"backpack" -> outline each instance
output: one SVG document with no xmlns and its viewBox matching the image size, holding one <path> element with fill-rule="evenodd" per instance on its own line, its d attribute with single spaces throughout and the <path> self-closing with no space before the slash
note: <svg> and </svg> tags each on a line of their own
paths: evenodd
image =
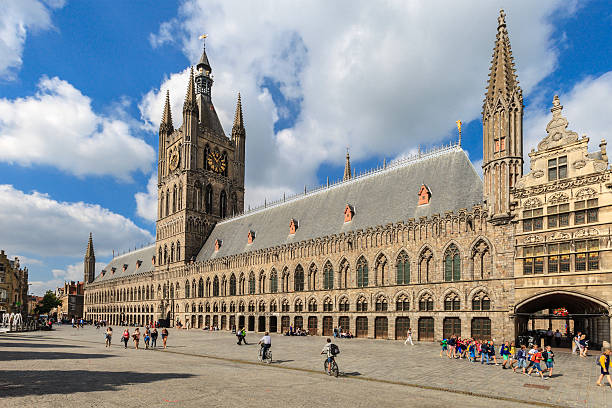
<svg viewBox="0 0 612 408">
<path fill-rule="evenodd" d="M 330 351 L 333 356 L 335 356 L 339 354 L 340 352 L 339 347 L 336 345 L 332 343 L 331 345 L 330 343 Z"/>
</svg>

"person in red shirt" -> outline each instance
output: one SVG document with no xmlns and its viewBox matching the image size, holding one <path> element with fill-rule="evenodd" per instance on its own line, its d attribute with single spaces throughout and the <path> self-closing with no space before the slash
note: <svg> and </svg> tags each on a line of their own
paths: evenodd
<svg viewBox="0 0 612 408">
<path fill-rule="evenodd" d="M 548 379 L 543 376 L 543 374 L 540 366 L 540 362 L 543 360 L 542 353 L 542 349 L 538 348 L 536 353 L 533 353 L 531 357 L 532 366 L 529 370 L 527 374 L 529 376 L 531 376 L 532 371 L 535 369 L 542 379 Z"/>
</svg>

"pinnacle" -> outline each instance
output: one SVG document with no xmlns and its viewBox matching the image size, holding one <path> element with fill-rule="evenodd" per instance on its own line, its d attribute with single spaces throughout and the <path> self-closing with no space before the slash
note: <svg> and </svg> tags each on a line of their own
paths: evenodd
<svg viewBox="0 0 612 408">
<path fill-rule="evenodd" d="M 344 172 L 343 181 L 350 180 L 351 178 L 351 174 L 350 157 L 349 152 L 347 147 L 346 159 L 345 168 Z"/>
<path fill-rule="evenodd" d="M 206 52 L 205 46 L 204 46 L 201 57 L 197 65 L 196 66 L 198 70 L 201 68 L 205 71 L 211 72 L 212 70 Z"/>
<path fill-rule="evenodd" d="M 243 114 L 242 110 L 241 101 L 241 96 L 239 92 L 238 95 L 236 110 L 233 126 L 234 129 L 240 129 L 244 128 Z"/>
<path fill-rule="evenodd" d="M 169 90 L 167 90 L 164 109 L 161 124 L 164 125 L 169 125 L 170 129 L 174 128 L 173 127 L 172 117 L 171 110 L 169 94 Z"/>
<path fill-rule="evenodd" d="M 498 18 L 498 25 L 496 38 L 489 76 L 485 102 L 487 101 L 494 103 L 501 96 L 506 102 L 516 90 L 520 91 L 510 43 L 506 26 L 505 13 L 502 9 Z"/>
<path fill-rule="evenodd" d="M 187 109 L 192 108 L 197 105 L 196 104 L 196 97 L 195 90 L 194 75 L 193 66 L 191 66 L 189 81 L 183 109 L 184 111 Z"/>
<path fill-rule="evenodd" d="M 89 258 L 94 257 L 94 250 L 92 237 L 92 233 L 90 231 L 89 238 L 86 253 L 86 258 Z"/>
</svg>

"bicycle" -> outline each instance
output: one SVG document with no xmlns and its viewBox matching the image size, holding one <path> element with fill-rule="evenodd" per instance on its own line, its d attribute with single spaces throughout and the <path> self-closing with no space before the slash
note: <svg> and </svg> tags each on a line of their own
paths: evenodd
<svg viewBox="0 0 612 408">
<path fill-rule="evenodd" d="M 258 356 L 258 360 L 266 363 L 269 364 L 272 362 L 272 356 L 271 347 L 266 350 L 265 356 L 262 356 L 262 353 L 263 347 L 260 347 L 259 353 Z"/>
<path fill-rule="evenodd" d="M 339 369 L 334 357 L 333 356 L 329 358 L 331 359 L 331 364 L 328 364 L 328 359 L 325 360 L 324 365 L 324 369 L 327 374 L 331 376 L 332 374 L 334 377 L 338 377 L 339 373 Z M 330 367 L 327 366 L 332 366 Z"/>
</svg>

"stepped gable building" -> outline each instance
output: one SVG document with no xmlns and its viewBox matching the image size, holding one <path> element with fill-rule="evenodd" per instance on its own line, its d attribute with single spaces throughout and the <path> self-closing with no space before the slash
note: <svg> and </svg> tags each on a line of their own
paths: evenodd
<svg viewBox="0 0 612 408">
<path fill-rule="evenodd" d="M 536 322 L 560 325 L 586 332 L 595 344 L 610 339 L 610 306 L 612 302 L 609 197 L 610 183 L 605 140 L 597 153 L 587 153 L 588 139 L 569 131 L 556 96 L 546 136 L 531 155 L 531 171 L 523 177 L 523 102 L 502 10 L 498 19 L 496 40 L 483 109 L 483 182 L 459 144 L 397 161 L 361 176 L 352 175 L 348 152 L 343 181 L 244 212 L 245 131 L 240 94 L 230 138 L 224 134 L 211 99 L 212 70 L 205 51 L 189 79 L 181 129 L 173 128 L 168 96 L 160 129 L 158 215 L 155 245 L 115 257 L 99 276 L 92 276 L 93 242 L 89 242 L 86 259 L 85 312 L 88 318 L 141 325 L 154 320 L 173 326 L 179 322 L 190 327 L 216 326 L 225 330 L 244 327 L 248 330 L 280 332 L 291 326 L 306 329 L 312 334 L 329 335 L 337 325 L 359 337 L 402 339 L 411 326 L 421 341 L 431 341 L 454 334 L 484 339 L 513 339 Z"/>
</svg>

